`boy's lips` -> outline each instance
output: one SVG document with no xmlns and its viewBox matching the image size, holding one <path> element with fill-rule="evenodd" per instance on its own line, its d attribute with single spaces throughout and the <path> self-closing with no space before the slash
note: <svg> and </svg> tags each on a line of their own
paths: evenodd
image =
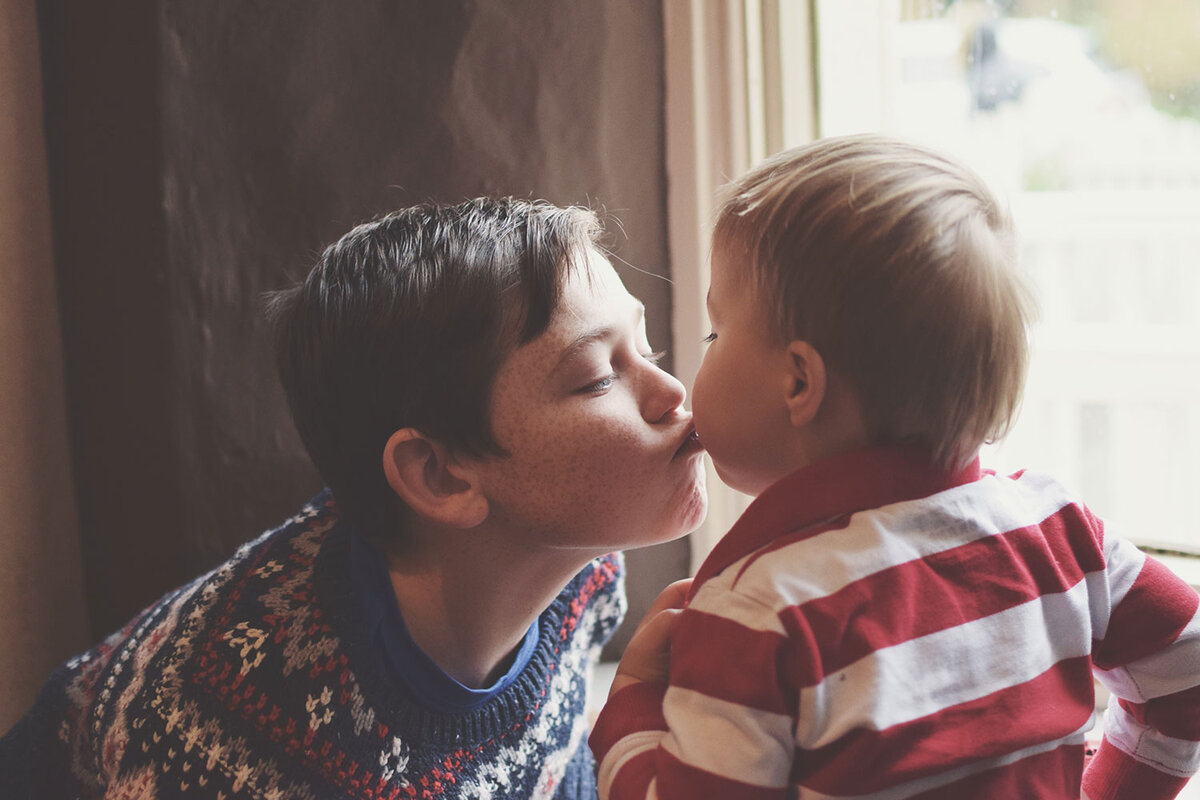
<svg viewBox="0 0 1200 800">
<path fill-rule="evenodd" d="M 677 449 L 673 457 L 675 459 L 692 455 L 698 453 L 703 452 L 704 448 L 694 427 L 690 427 L 682 442 Z"/>
</svg>

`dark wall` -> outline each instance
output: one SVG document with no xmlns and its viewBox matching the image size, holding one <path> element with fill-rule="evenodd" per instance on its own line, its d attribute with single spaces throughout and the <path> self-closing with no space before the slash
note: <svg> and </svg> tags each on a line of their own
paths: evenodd
<svg viewBox="0 0 1200 800">
<path fill-rule="evenodd" d="M 139 0 L 129 3 L 43 2 L 41 15 L 55 236 L 62 301 L 70 416 L 93 634 L 110 631 L 163 591 L 222 560 L 240 542 L 285 517 L 321 485 L 292 428 L 276 381 L 261 295 L 305 274 L 321 247 L 356 223 L 402 205 L 429 199 L 454 201 L 485 193 L 516 194 L 607 209 L 627 232 L 613 240 L 617 255 L 642 269 L 667 274 L 661 13 L 658 4 L 506 0 L 502 2 L 261 2 Z M 639 609 L 662 583 L 685 573 L 687 549 L 681 542 L 632 556 L 633 602 Z M 647 303 L 652 344 L 670 344 L 670 297 L 667 282 L 625 269 L 626 284 Z"/>
</svg>

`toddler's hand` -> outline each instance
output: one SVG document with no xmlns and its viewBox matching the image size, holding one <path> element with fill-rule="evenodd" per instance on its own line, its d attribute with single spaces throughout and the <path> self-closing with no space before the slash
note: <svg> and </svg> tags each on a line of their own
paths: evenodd
<svg viewBox="0 0 1200 800">
<path fill-rule="evenodd" d="M 671 627 L 682 608 L 692 581 L 688 578 L 674 582 L 663 590 L 648 610 L 626 648 L 620 662 L 610 690 L 609 696 L 630 684 L 640 682 L 667 683 Z"/>
</svg>

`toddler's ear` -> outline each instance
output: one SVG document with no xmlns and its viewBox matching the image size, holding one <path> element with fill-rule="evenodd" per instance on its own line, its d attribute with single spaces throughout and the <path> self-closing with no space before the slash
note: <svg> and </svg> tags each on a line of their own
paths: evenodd
<svg viewBox="0 0 1200 800">
<path fill-rule="evenodd" d="M 460 468 L 445 445 L 412 428 L 404 428 L 393 433 L 384 447 L 383 468 L 389 485 L 413 511 L 432 520 L 461 529 L 476 527 L 487 518 L 489 511 L 488 503 L 469 471 Z"/>
<path fill-rule="evenodd" d="M 797 340 L 789 343 L 787 350 L 787 363 L 785 397 L 792 426 L 799 427 L 806 425 L 815 418 L 825 397 L 827 386 L 827 375 L 824 362 L 818 351 L 805 341 Z"/>
</svg>

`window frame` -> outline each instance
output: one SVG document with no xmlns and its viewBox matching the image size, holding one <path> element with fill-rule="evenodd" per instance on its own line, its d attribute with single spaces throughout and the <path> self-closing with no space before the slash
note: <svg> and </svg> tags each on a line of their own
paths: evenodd
<svg viewBox="0 0 1200 800">
<path fill-rule="evenodd" d="M 821 118 L 821 94 L 848 93 L 844 85 L 832 86 L 830 76 L 837 52 L 821 53 L 820 37 L 835 35 L 830 26 L 852 26 L 855 40 L 881 51 L 887 46 L 885 26 L 871 20 L 887 19 L 887 13 L 898 13 L 899 0 L 838 0 L 838 14 L 820 14 L 830 0 L 664 0 L 667 189 L 669 240 L 673 286 L 672 323 L 674 371 L 687 387 L 692 385 L 703 355 L 701 340 L 709 332 L 704 300 L 709 278 L 708 240 L 722 187 L 771 153 L 815 139 L 819 130 L 826 136 L 862 127 L 862 113 L 843 105 Z M 706 458 L 710 505 L 709 517 L 691 539 L 691 568 L 694 573 L 714 544 L 732 526 L 751 499 L 723 485 Z M 1192 584 L 1200 587 L 1200 556 L 1143 542 L 1138 546 L 1162 559 Z M 889 77 L 884 70 L 861 72 L 859 90 L 880 96 L 886 104 Z M 785 48 L 782 37 L 784 30 L 792 32 Z"/>
<path fill-rule="evenodd" d="M 788 142 L 808 141 L 815 137 L 817 121 L 813 28 L 815 8 L 811 0 L 664 0 L 667 192 L 669 240 L 673 288 L 672 314 L 673 370 L 686 387 L 692 386 L 702 358 L 701 340 L 709 333 L 705 299 L 710 274 L 708 245 L 721 187 Z M 709 510 L 706 521 L 691 538 L 691 566 L 693 573 L 718 539 L 732 526 L 750 499 L 722 484 L 706 458 Z M 800 31 L 798 40 L 808 45 L 783 47 L 784 30 Z M 785 83 L 794 89 L 786 98 L 781 90 Z"/>
</svg>

